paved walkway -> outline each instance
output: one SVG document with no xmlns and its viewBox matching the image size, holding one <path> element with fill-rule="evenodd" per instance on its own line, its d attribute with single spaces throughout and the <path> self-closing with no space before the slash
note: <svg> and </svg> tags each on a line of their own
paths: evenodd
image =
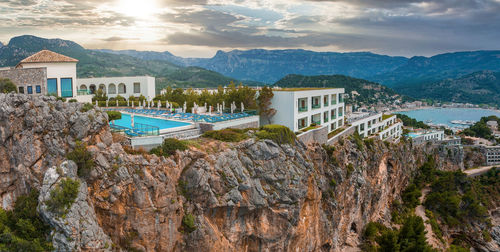
<svg viewBox="0 0 500 252">
<path fill-rule="evenodd" d="M 485 166 L 476 169 L 472 169 L 466 170 L 463 172 L 466 173 L 468 177 L 473 177 L 481 175 L 486 173 L 491 169 L 494 167 L 498 167 L 496 166 Z"/>
</svg>

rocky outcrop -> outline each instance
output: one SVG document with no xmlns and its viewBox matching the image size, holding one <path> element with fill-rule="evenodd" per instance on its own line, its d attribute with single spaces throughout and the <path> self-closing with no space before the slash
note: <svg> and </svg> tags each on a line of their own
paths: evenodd
<svg viewBox="0 0 500 252">
<path fill-rule="evenodd" d="M 435 156 L 441 169 L 460 169 L 457 158 L 448 158 L 429 146 L 419 147 L 407 143 L 391 144 L 378 141 L 367 141 L 361 145 L 347 139 L 341 141 L 327 151 L 317 144 L 304 145 L 300 142 L 290 145 L 278 145 L 272 141 L 251 138 L 239 143 L 225 143 L 204 139 L 187 150 L 168 158 L 145 154 L 133 155 L 127 153 L 120 143 L 116 143 L 108 130 L 106 114 L 99 111 L 80 112 L 81 105 L 64 103 L 45 97 L 32 97 L 8 94 L 0 96 L 0 159 L 2 178 L 0 193 L 5 208 L 11 207 L 17 196 L 35 188 L 41 190 L 39 212 L 54 229 L 53 243 L 57 249 L 102 250 L 109 248 L 134 249 L 145 251 L 342 251 L 358 248 L 363 227 L 372 220 L 390 224 L 390 206 L 429 155 Z M 63 220 L 47 211 L 44 203 L 61 177 L 75 178 L 81 182 L 77 199 Z M 87 180 L 76 178 L 74 163 L 66 162 L 66 153 L 74 146 L 76 138 L 86 142 L 96 165 Z M 64 171 L 60 174 L 57 167 Z"/>
<path fill-rule="evenodd" d="M 83 104 L 75 103 L 66 103 L 58 101 L 54 97 L 34 96 L 11 94 L 0 94 L 0 200 L 4 209 L 10 209 L 18 196 L 26 193 L 32 188 L 40 188 L 47 168 L 58 165 L 64 161 L 67 150 L 73 146 L 76 139 L 92 142 L 97 133 L 107 128 L 107 114 L 93 110 L 86 112 L 79 112 Z"/>
<path fill-rule="evenodd" d="M 53 240 L 53 246 L 58 251 L 77 251 L 91 249 L 98 249 L 101 251 L 110 251 L 112 242 L 109 238 L 102 230 L 98 223 L 92 202 L 88 202 L 87 187 L 87 183 L 83 180 L 77 177 L 77 165 L 72 161 L 62 163 L 59 167 L 55 166 L 48 169 L 45 173 L 43 184 L 40 191 L 38 211 L 43 219 L 54 229 L 51 235 Z M 64 178 L 69 178 L 80 182 L 80 186 L 75 201 L 65 214 L 61 216 L 48 210 L 46 203 L 51 197 L 51 192 L 59 183 Z"/>
</svg>

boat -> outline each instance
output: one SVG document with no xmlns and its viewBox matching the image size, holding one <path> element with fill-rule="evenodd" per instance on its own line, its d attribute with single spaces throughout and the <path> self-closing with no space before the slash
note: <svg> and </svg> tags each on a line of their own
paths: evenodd
<svg viewBox="0 0 500 252">
<path fill-rule="evenodd" d="M 472 120 L 453 120 L 449 122 L 453 124 L 464 125 L 472 125 L 476 122 Z"/>
</svg>

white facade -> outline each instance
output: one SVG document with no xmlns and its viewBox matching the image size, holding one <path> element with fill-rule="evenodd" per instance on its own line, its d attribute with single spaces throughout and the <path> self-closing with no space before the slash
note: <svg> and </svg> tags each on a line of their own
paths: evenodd
<svg viewBox="0 0 500 252">
<path fill-rule="evenodd" d="M 441 131 L 433 130 L 428 130 L 430 131 L 413 132 L 409 133 L 408 137 L 409 136 L 414 144 L 422 144 L 428 142 L 435 142 L 444 140 L 445 136 L 445 135 L 444 131 L 440 130 Z"/>
<path fill-rule="evenodd" d="M 329 132 L 334 130 L 344 125 L 344 102 L 343 100 L 344 88 L 336 88 L 334 89 L 287 89 L 273 90 L 274 96 L 271 101 L 271 107 L 275 109 L 276 113 L 271 119 L 270 123 L 283 125 L 288 127 L 295 132 L 307 127 L 314 123 L 318 125 L 327 126 Z M 262 125 L 270 122 L 263 118 L 261 121 Z"/>
<path fill-rule="evenodd" d="M 18 67 L 27 68 L 47 68 L 47 82 L 56 81 L 57 85 L 57 96 L 68 98 L 72 98 L 77 95 L 76 78 L 76 62 L 56 62 L 52 63 L 20 63 Z M 61 85 L 63 80 L 68 83 L 71 82 L 71 92 L 66 91 L 62 91 Z"/>
<path fill-rule="evenodd" d="M 403 127 L 402 123 L 398 121 L 395 115 L 384 117 L 383 113 L 370 114 L 366 113 L 356 113 L 348 120 L 356 129 L 356 130 L 361 137 L 366 137 L 377 134 L 380 140 L 398 140 L 401 136 Z"/>
<path fill-rule="evenodd" d="M 111 77 L 93 78 L 89 78 L 77 79 L 78 90 L 81 92 L 86 92 L 83 90 L 88 90 L 89 93 L 95 93 L 98 89 L 102 89 L 106 94 L 110 98 L 115 97 L 119 95 L 128 99 L 131 95 L 137 97 L 141 95 L 145 96 L 147 100 L 152 100 L 156 95 L 156 91 L 155 78 L 147 76 L 139 76 L 137 77 Z"/>
</svg>

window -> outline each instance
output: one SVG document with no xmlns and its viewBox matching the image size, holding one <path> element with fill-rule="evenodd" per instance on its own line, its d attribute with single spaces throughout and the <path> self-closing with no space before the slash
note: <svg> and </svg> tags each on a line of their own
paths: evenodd
<svg viewBox="0 0 500 252">
<path fill-rule="evenodd" d="M 339 103 L 343 103 L 344 101 L 344 96 L 343 98 L 344 95 L 343 94 L 339 94 Z"/>
<path fill-rule="evenodd" d="M 306 127 L 307 125 L 307 116 L 306 118 L 302 118 L 298 120 L 298 128 L 301 129 Z"/>
<path fill-rule="evenodd" d="M 136 83 L 132 84 L 134 85 L 134 93 L 141 93 L 140 88 L 140 83 Z"/>
<path fill-rule="evenodd" d="M 334 110 L 331 110 L 331 114 L 330 118 L 332 119 L 336 119 L 337 115 L 336 117 L 336 109 L 332 109 Z"/>
<path fill-rule="evenodd" d="M 331 97 L 331 105 L 333 105 L 337 104 L 337 95 L 336 94 L 332 94 Z"/>
<path fill-rule="evenodd" d="M 328 111 L 325 111 L 323 114 L 323 120 L 325 123 L 329 121 Z"/>
<path fill-rule="evenodd" d="M 335 122 L 331 124 L 331 128 L 330 131 L 334 131 L 336 128 L 336 122 Z"/>
<path fill-rule="evenodd" d="M 120 83 L 118 86 L 118 93 L 121 94 L 125 94 L 126 92 L 126 87 L 124 83 Z"/>
<path fill-rule="evenodd" d="M 108 89 L 108 93 L 111 94 L 116 94 L 116 85 L 112 83 L 110 85 L 109 83 Z"/>
<path fill-rule="evenodd" d="M 320 96 L 316 97 L 312 97 L 312 101 L 311 99 L 312 104 L 312 108 L 315 109 L 320 108 L 321 106 L 320 100 Z"/>
<path fill-rule="evenodd" d="M 73 97 L 73 87 L 72 78 L 61 78 L 61 97 Z"/>
<path fill-rule="evenodd" d="M 36 93 L 39 93 L 37 94 L 41 93 L 41 86 L 40 85 L 36 85 Z"/>
<path fill-rule="evenodd" d="M 330 96 L 326 95 L 324 97 L 324 103 L 323 101 L 324 106 L 328 106 L 329 102 L 329 101 L 328 97 Z"/>
<path fill-rule="evenodd" d="M 47 82 L 47 94 L 49 95 L 53 95 L 57 96 L 57 90 L 58 92 L 57 83 L 57 79 L 53 78 L 55 79 L 48 79 Z"/>
<path fill-rule="evenodd" d="M 24 94 L 24 87 L 19 87 L 19 92 L 20 94 Z"/>
<path fill-rule="evenodd" d="M 307 98 L 300 98 L 302 99 L 298 99 L 298 110 L 299 112 L 303 112 L 308 111 L 307 102 Z"/>
<path fill-rule="evenodd" d="M 27 89 L 28 94 L 33 94 L 32 86 L 28 86 Z"/>
</svg>

